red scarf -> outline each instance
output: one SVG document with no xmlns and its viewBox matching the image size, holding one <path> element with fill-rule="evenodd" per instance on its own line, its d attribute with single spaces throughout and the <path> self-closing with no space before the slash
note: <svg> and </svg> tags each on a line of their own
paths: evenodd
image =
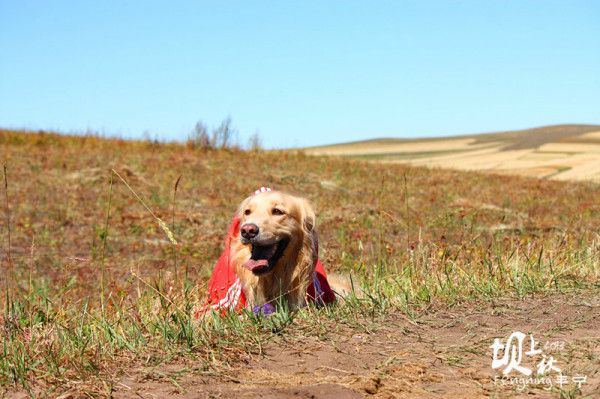
<svg viewBox="0 0 600 399">
<path fill-rule="evenodd" d="M 208 296 L 204 305 L 196 312 L 195 317 L 198 318 L 207 311 L 212 310 L 223 313 L 229 310 L 238 312 L 247 307 L 247 302 L 240 281 L 233 268 L 230 261 L 230 245 L 232 240 L 238 239 L 240 222 L 239 218 L 235 217 L 230 225 L 229 230 L 225 239 L 225 248 L 218 260 L 215 266 L 211 277 L 208 283 Z M 329 285 L 324 267 L 320 260 L 317 259 L 314 274 L 310 285 L 308 286 L 307 293 L 309 300 L 319 306 L 331 303 L 335 301 L 335 294 Z"/>
</svg>

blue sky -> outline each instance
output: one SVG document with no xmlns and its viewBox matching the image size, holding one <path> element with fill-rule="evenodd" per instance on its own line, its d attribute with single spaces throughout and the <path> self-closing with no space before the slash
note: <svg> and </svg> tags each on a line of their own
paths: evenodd
<svg viewBox="0 0 600 399">
<path fill-rule="evenodd" d="M 199 118 L 213 127 L 229 114 L 243 139 L 258 130 L 267 147 L 304 146 L 377 137 L 415 137 L 448 135 L 520 128 L 559 123 L 600 123 L 600 1 L 375 1 L 259 1 L 188 1 L 141 2 L 131 1 L 0 1 L 0 126 L 59 130 L 69 132 L 91 130 L 126 137 L 141 137 L 146 130 L 155 138 L 184 140 Z"/>
</svg>

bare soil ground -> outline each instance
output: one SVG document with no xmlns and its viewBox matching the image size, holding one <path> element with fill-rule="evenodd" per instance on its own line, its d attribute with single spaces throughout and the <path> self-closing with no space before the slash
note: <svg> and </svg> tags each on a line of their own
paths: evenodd
<svg viewBox="0 0 600 399">
<path fill-rule="evenodd" d="M 254 398 L 396 398 L 434 397 L 453 398 L 498 397 L 569 397 L 575 393 L 591 398 L 600 396 L 600 294 L 587 291 L 525 298 L 521 300 L 508 299 L 491 302 L 471 302 L 450 307 L 437 305 L 412 320 L 400 315 L 391 315 L 377 322 L 365 321 L 362 330 L 338 324 L 330 326 L 332 332 L 323 337 L 311 336 L 300 337 L 276 336 L 262 351 L 216 373 L 196 369 L 193 362 L 182 362 L 154 368 L 141 365 L 138 370 L 130 370 L 114 384 L 114 398 L 215 398 L 219 397 Z M 514 330 L 532 334 L 546 356 L 553 356 L 565 376 L 583 375 L 588 376 L 579 393 L 571 380 L 561 391 L 555 386 L 550 390 L 543 384 L 532 384 L 519 391 L 517 387 L 493 381 L 495 376 L 502 377 L 501 370 L 491 369 L 492 353 L 490 346 L 495 338 L 506 340 Z M 524 356 L 523 365 L 533 369 L 540 360 L 539 356 L 530 360 Z M 510 376 L 520 376 L 513 371 Z"/>
</svg>

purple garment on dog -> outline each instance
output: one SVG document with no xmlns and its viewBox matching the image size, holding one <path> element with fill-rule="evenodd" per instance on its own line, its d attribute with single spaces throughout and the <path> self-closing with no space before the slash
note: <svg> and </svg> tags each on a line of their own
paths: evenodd
<svg viewBox="0 0 600 399">
<path fill-rule="evenodd" d="M 269 303 L 267 303 L 263 305 L 258 305 L 253 307 L 252 310 L 255 315 L 265 315 L 265 316 L 273 314 L 276 310 L 274 306 Z"/>
</svg>

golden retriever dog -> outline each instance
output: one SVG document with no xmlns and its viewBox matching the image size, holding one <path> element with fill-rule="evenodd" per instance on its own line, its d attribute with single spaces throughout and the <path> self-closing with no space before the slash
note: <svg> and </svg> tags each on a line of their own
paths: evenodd
<svg viewBox="0 0 600 399">
<path fill-rule="evenodd" d="M 246 198 L 239 207 L 237 214 L 240 220 L 239 239 L 232 240 L 230 252 L 230 261 L 242 285 L 248 305 L 276 304 L 283 299 L 291 310 L 305 306 L 307 302 L 307 288 L 311 282 L 317 258 L 317 239 L 315 225 L 315 212 L 309 202 L 305 199 L 281 192 L 271 191 L 260 193 Z"/>
</svg>

